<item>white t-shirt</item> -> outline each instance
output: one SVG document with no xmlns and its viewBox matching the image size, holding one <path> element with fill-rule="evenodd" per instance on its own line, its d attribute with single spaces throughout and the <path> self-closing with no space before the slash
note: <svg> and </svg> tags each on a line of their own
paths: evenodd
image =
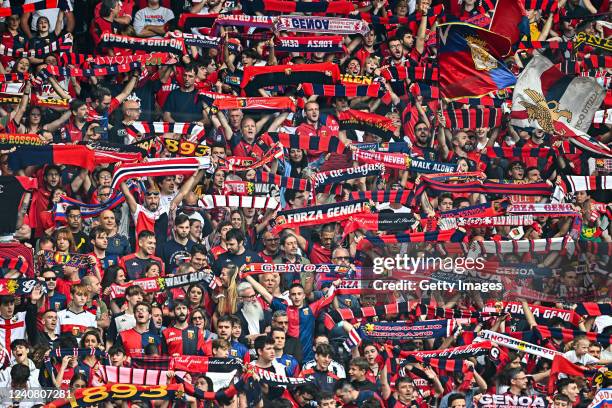
<svg viewBox="0 0 612 408">
<path fill-rule="evenodd" d="M 575 350 L 571 350 L 565 353 L 564 352 L 564 357 L 568 359 L 570 362 L 581 365 L 587 365 L 597 363 L 599 360 L 588 353 L 583 355 L 579 358 L 576 355 L 576 354 Z"/>
<path fill-rule="evenodd" d="M 150 25 L 160 26 L 164 25 L 175 17 L 173 12 L 169 9 L 164 7 L 159 7 L 155 9 L 148 7 L 138 11 L 135 15 L 133 25 L 136 32 L 139 36 L 145 26 Z M 160 38 L 162 37 L 156 36 L 155 38 Z"/>
<path fill-rule="evenodd" d="M 31 31 L 36 31 L 36 25 L 39 17 L 43 16 L 48 18 L 50 24 L 49 29 L 50 32 L 54 31 L 60 10 L 59 8 L 52 8 L 48 9 L 38 10 L 32 13 L 31 26 Z M 72 11 L 74 7 L 74 0 L 68 0 L 68 5 L 70 10 Z M 41 0 L 25 0 L 24 5 L 35 3 Z"/>
</svg>

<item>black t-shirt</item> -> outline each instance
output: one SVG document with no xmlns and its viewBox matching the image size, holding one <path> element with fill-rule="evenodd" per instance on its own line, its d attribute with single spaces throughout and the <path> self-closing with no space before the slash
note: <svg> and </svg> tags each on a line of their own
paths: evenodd
<svg viewBox="0 0 612 408">
<path fill-rule="evenodd" d="M 264 261 L 256 252 L 249 250 L 245 250 L 245 252 L 240 255 L 235 255 L 229 252 L 221 254 L 215 262 L 213 266 L 213 270 L 217 275 L 220 273 L 223 266 L 229 264 L 235 264 L 239 269 L 242 265 L 252 263 L 260 263 Z"/>
<path fill-rule="evenodd" d="M 175 122 L 194 122 L 202 119 L 203 113 L 203 109 L 202 102 L 198 96 L 198 91 L 194 90 L 191 92 L 184 92 L 180 89 L 175 89 L 169 95 L 164 106 L 164 112 L 170 112 Z"/>
</svg>

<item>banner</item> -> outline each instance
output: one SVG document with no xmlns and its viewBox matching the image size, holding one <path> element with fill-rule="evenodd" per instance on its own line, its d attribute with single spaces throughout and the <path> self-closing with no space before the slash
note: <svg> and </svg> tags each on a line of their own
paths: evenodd
<svg viewBox="0 0 612 408">
<path fill-rule="evenodd" d="M 383 164 L 378 163 L 374 164 L 367 164 L 355 167 L 351 167 L 335 170 L 331 170 L 324 172 L 317 172 L 313 174 L 315 188 L 322 191 L 322 187 L 333 187 L 333 185 L 339 183 L 349 180 L 363 177 L 380 176 L 384 174 L 385 168 Z"/>
<path fill-rule="evenodd" d="M 259 96 L 258 89 L 276 85 L 298 85 L 305 82 L 313 82 L 327 84 L 332 84 L 338 82 L 340 75 L 340 71 L 337 65 L 327 62 L 325 63 L 305 64 L 266 66 L 251 66 L 245 67 L 244 72 L 240 86 L 243 89 L 245 96 Z"/>
<path fill-rule="evenodd" d="M 368 231 L 383 231 L 387 232 L 398 231 L 406 231 L 410 229 L 414 229 L 419 224 L 419 220 L 411 213 L 364 213 L 351 215 L 343 225 L 343 234 L 345 235 L 360 229 Z"/>
<path fill-rule="evenodd" d="M 612 404 L 612 388 L 605 388 L 599 390 L 587 408 L 609 408 Z"/>
<path fill-rule="evenodd" d="M 243 368 L 242 362 L 234 358 L 221 358 L 198 356 L 190 356 L 183 355 L 171 357 L 169 366 L 169 370 L 182 371 L 193 373 L 223 372 L 225 373 L 240 370 Z"/>
<path fill-rule="evenodd" d="M 420 359 L 438 358 L 443 359 L 454 359 L 465 360 L 471 357 L 486 356 L 490 356 L 494 357 L 499 355 L 499 351 L 489 340 L 481 343 L 476 343 L 463 346 L 454 347 L 441 350 L 419 351 L 402 351 L 401 356 L 409 359 L 412 357 Z"/>
<path fill-rule="evenodd" d="M 368 24 L 364 21 L 360 20 L 345 18 L 291 15 L 285 16 L 282 15 L 278 17 L 275 29 L 277 31 L 302 32 L 319 34 L 325 33 L 330 34 L 349 35 L 358 34 L 365 35 L 369 30 Z"/>
<path fill-rule="evenodd" d="M 111 299 L 121 298 L 125 297 L 125 292 L 127 288 L 131 286 L 136 285 L 142 288 L 145 293 L 152 293 L 159 292 L 164 289 L 164 278 L 146 278 L 136 279 L 125 284 L 114 284 L 114 283 L 110 285 L 110 293 L 109 295 Z"/>
<path fill-rule="evenodd" d="M 325 274 L 346 274 L 350 272 L 351 268 L 343 265 L 327 264 L 283 264 L 261 263 L 249 263 L 241 273 L 241 277 L 255 275 L 270 273 L 300 273 L 304 272 L 313 273 L 316 275 Z"/>
</svg>

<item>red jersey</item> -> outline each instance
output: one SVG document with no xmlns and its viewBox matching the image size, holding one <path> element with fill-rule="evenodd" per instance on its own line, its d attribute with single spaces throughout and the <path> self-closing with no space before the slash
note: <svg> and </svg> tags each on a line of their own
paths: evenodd
<svg viewBox="0 0 612 408">
<path fill-rule="evenodd" d="M 163 341 L 164 352 L 171 356 L 176 354 L 183 355 L 205 355 L 207 350 L 202 330 L 197 327 L 189 325 L 184 329 L 179 329 L 175 327 L 170 327 L 163 330 L 162 334 L 164 342 Z"/>
</svg>

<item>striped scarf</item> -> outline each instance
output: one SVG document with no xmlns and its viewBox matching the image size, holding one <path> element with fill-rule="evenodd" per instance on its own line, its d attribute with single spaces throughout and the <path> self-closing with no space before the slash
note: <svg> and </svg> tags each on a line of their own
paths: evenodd
<svg viewBox="0 0 612 408">
<path fill-rule="evenodd" d="M 272 133 L 271 131 L 270 135 L 272 139 L 281 143 L 284 148 L 287 149 L 295 148 L 309 151 L 324 152 L 342 154 L 346 151 L 346 146 L 337 137 L 331 136 L 304 136 L 300 137 L 296 134 L 278 133 Z"/>
<path fill-rule="evenodd" d="M 16 270 L 23 274 L 26 274 L 30 266 L 28 262 L 24 259 L 20 257 L 14 257 L 0 256 L 0 268 L 3 269 Z"/>
<path fill-rule="evenodd" d="M 243 7 L 243 11 L 248 14 L 273 12 L 290 13 L 294 12 L 301 13 L 313 13 L 336 14 L 347 15 L 356 10 L 356 6 L 351 1 L 341 0 L 315 2 L 276 0 L 252 0 L 248 1 L 242 1 Z"/>
<path fill-rule="evenodd" d="M 167 385 L 169 380 L 168 375 L 168 371 L 153 369 L 145 369 L 126 367 L 105 366 L 100 367 L 102 378 L 101 380 L 105 383 L 115 383 L 141 385 Z"/>
<path fill-rule="evenodd" d="M 20 50 L 16 50 L 9 48 L 4 45 L 0 44 L 0 55 L 11 57 L 31 57 L 42 58 L 48 55 L 58 52 L 68 52 L 72 49 L 73 40 L 69 33 L 48 45 L 41 48 L 33 49 L 26 51 Z"/>
<path fill-rule="evenodd" d="M 411 201 L 411 197 L 413 193 L 411 190 L 406 190 L 400 189 L 398 190 L 382 190 L 360 191 L 351 192 L 349 198 L 353 200 L 363 200 L 361 199 L 371 200 L 377 203 L 394 203 L 407 205 Z"/>
<path fill-rule="evenodd" d="M 274 197 L 260 196 L 243 196 L 237 195 L 233 196 L 221 195 L 201 195 L 199 198 L 199 204 L 201 208 L 209 209 L 225 207 L 253 208 L 258 209 L 275 210 L 281 205 Z"/>
<path fill-rule="evenodd" d="M 541 340 L 550 338 L 562 340 L 566 343 L 573 341 L 577 336 L 584 336 L 591 341 L 599 343 L 606 349 L 612 342 L 612 336 L 593 332 L 584 332 L 579 330 L 575 330 L 562 328 L 555 328 L 538 325 L 533 328 L 533 331 L 538 335 Z"/>
<path fill-rule="evenodd" d="M 11 73 L 7 74 L 1 74 L 0 77 L 0 83 L 9 82 L 21 82 L 26 81 L 30 79 L 30 74 L 28 73 L 22 74 L 24 73 Z"/>
<path fill-rule="evenodd" d="M 349 97 L 347 98 L 361 97 L 384 98 L 387 93 L 386 89 L 382 84 L 377 82 L 370 85 L 344 84 L 337 85 L 330 85 L 311 83 L 306 83 L 302 84 L 302 90 L 305 96 L 310 96 L 315 95 L 329 97 Z"/>
<path fill-rule="evenodd" d="M 231 156 L 227 158 L 219 158 L 219 168 L 225 171 L 234 171 L 238 172 L 242 171 L 246 171 L 259 168 L 271 162 L 276 159 L 283 157 L 283 144 L 275 143 L 259 160 L 255 161 L 255 158 L 247 157 L 248 158 L 243 158 L 235 156 Z"/>
<path fill-rule="evenodd" d="M 345 220 L 351 215 L 363 212 L 368 212 L 370 209 L 369 204 L 364 200 L 353 200 L 344 202 L 320 205 L 303 208 L 286 210 L 278 212 L 275 221 L 274 231 L 279 232 L 284 229 L 306 226 L 318 225 Z"/>
<path fill-rule="evenodd" d="M 256 173 L 255 180 L 253 181 L 257 182 L 276 185 L 280 187 L 294 190 L 305 191 L 310 191 L 312 187 L 310 180 L 298 178 L 288 177 L 283 176 L 267 172 L 262 171 Z"/>
<path fill-rule="evenodd" d="M 106 66 L 99 66 L 92 68 L 62 67 L 48 65 L 38 74 L 39 80 L 43 81 L 52 76 L 55 77 L 85 77 L 85 78 L 97 76 L 118 75 L 124 73 L 132 72 L 143 68 L 143 63 L 136 61 L 128 63 L 120 64 L 114 64 Z"/>
<path fill-rule="evenodd" d="M 189 136 L 189 140 L 200 140 L 206 135 L 206 129 L 203 127 L 194 123 L 187 123 L 177 122 L 173 123 L 165 122 L 149 122 L 137 121 L 129 125 L 126 129 L 127 134 L 136 139 L 140 139 L 144 135 L 151 135 L 169 133 L 179 134 L 185 136 Z"/>
<path fill-rule="evenodd" d="M 443 111 L 443 112 L 448 128 L 453 129 L 460 129 L 467 128 L 471 129 L 482 128 L 490 128 L 499 127 L 501 124 L 503 116 L 503 112 L 501 108 L 473 108 L 471 107 L 467 109 L 448 109 Z"/>
<path fill-rule="evenodd" d="M 383 140 L 387 141 L 393 137 L 396 129 L 392 119 L 381 115 L 352 109 L 348 109 L 337 114 L 337 119 L 341 130 L 358 130 L 368 132 L 380 136 Z"/>
<path fill-rule="evenodd" d="M 577 304 L 575 311 L 577 314 L 585 316 L 591 316 L 612 315 L 612 304 L 608 303 L 599 303 L 587 302 L 583 302 Z"/>
<path fill-rule="evenodd" d="M 562 176 L 564 183 L 564 188 L 567 193 L 574 193 L 578 191 L 591 191 L 612 190 L 612 176 Z"/>
<path fill-rule="evenodd" d="M 122 182 L 132 178 L 141 178 L 163 176 L 174 176 L 178 174 L 187 175 L 191 175 L 199 170 L 210 166 L 210 157 L 195 157 L 193 158 L 177 158 L 149 159 L 149 161 L 144 163 L 130 163 L 124 164 L 114 170 L 111 186 L 115 191 Z"/>
<path fill-rule="evenodd" d="M 286 110 L 295 112 L 296 108 L 295 101 L 289 97 L 284 97 L 231 97 L 215 99 L 212 105 L 221 110 L 248 109 L 281 111 Z"/>
</svg>

